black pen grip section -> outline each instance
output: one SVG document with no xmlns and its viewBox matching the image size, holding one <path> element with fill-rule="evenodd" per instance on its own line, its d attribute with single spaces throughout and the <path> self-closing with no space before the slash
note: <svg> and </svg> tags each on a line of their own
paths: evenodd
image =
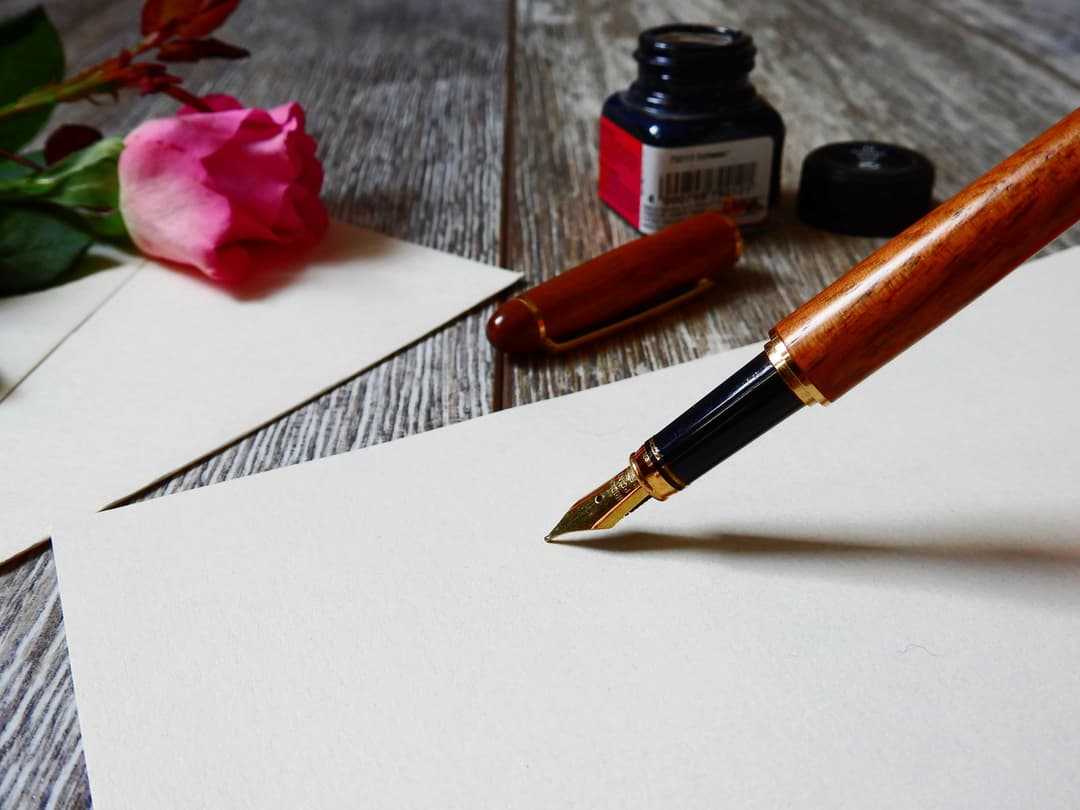
<svg viewBox="0 0 1080 810">
<path fill-rule="evenodd" d="M 763 352 L 653 437 L 662 465 L 682 482 L 688 484 L 802 407 L 803 402 L 789 389 Z"/>
</svg>

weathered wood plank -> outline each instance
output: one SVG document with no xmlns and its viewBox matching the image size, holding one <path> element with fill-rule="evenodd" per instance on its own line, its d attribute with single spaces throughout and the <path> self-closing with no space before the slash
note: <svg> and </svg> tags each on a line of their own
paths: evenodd
<svg viewBox="0 0 1080 810">
<path fill-rule="evenodd" d="M 1006 3 L 986 3 L 981 0 L 923 0 L 924 7 L 940 17 L 958 36 L 971 36 L 986 40 L 989 47 L 1011 51 L 1023 58 L 1031 70 L 1052 73 L 1066 85 L 1080 92 L 1080 6 L 1071 0 L 1040 0 L 1036 2 Z"/>
<path fill-rule="evenodd" d="M 326 170 L 325 198 L 333 216 L 419 243 L 494 264 L 498 254 L 506 20 L 502 8 L 478 8 L 467 0 L 299 4 L 275 0 L 247 0 L 222 32 L 223 38 L 250 48 L 253 57 L 241 63 L 182 66 L 186 86 L 198 93 L 228 92 L 252 106 L 268 106 L 294 99 L 303 103 Z M 482 335 L 491 305 L 480 308 L 382 364 L 166 482 L 143 497 L 153 497 L 369 445 L 480 415 L 492 408 L 492 353 Z M 80 807 L 90 805 L 51 553 L 45 549 L 0 573 L 0 807 Z M 62 33 L 73 67 L 108 57 L 136 37 L 139 2 L 107 4 L 70 0 L 49 5 L 49 13 Z M 119 105 L 65 107 L 55 120 L 80 120 L 121 136 L 147 117 L 170 114 L 177 105 L 169 100 L 127 98 Z M 33 3 L 4 6 L 3 15 Z"/>
<path fill-rule="evenodd" d="M 637 72 L 631 55 L 640 29 L 672 21 L 713 22 L 741 28 L 753 34 L 759 51 L 753 82 L 784 116 L 788 132 L 783 165 L 783 203 L 766 230 L 749 238 L 742 266 L 707 299 L 649 324 L 561 357 L 507 361 L 505 399 L 512 404 L 526 403 L 701 356 L 721 348 L 762 339 L 773 323 L 871 251 L 881 240 L 832 235 L 805 227 L 792 212 L 801 161 L 811 149 L 826 142 L 855 138 L 889 140 L 921 150 L 938 165 L 937 197 L 952 194 L 1075 106 L 1077 85 L 1043 59 L 1049 40 L 1066 43 L 1048 11 L 1021 18 L 1033 27 L 1012 38 L 1009 48 L 1000 47 L 1001 31 L 1018 18 L 1005 2 L 968 4 L 959 26 L 945 4 L 853 4 L 839 0 L 798 4 L 772 0 L 752 4 L 695 0 L 519 0 L 515 69 L 514 168 L 509 261 L 533 284 L 635 236 L 634 230 L 601 204 L 596 194 L 596 122 L 604 97 L 627 86 Z M 1075 228 L 1060 244 L 1078 242 Z M 1062 7 L 1062 20 L 1076 17 Z"/>
</svg>

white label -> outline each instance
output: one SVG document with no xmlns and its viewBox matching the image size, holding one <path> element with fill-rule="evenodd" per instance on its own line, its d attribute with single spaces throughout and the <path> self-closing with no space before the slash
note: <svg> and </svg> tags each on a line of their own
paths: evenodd
<svg viewBox="0 0 1080 810">
<path fill-rule="evenodd" d="M 676 148 L 664 148 L 642 145 L 640 216 L 639 231 L 649 234 L 698 213 L 730 204 L 739 212 L 734 218 L 740 225 L 761 222 L 766 217 L 771 174 L 773 139 L 766 136 Z"/>
</svg>

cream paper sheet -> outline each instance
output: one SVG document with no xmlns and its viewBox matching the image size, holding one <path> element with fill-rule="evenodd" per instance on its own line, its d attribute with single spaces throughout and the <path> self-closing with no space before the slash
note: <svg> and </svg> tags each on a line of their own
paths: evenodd
<svg viewBox="0 0 1080 810">
<path fill-rule="evenodd" d="M 1065 358 L 1079 338 L 1080 249 L 1024 267 L 938 332 L 834 405 L 801 412 L 666 504 L 649 503 L 610 532 L 546 546 L 540 539 L 574 498 L 616 471 L 638 442 L 754 354 L 750 348 L 350 454 L 104 513 L 62 526 L 53 539 L 94 808 L 638 808 L 1074 808 L 1080 790 L 1080 555 L 1080 384 Z"/>
<path fill-rule="evenodd" d="M 302 269 L 283 270 L 260 277 L 259 287 L 234 296 L 197 276 L 144 263 L 126 271 L 133 274 L 80 328 L 59 344 L 0 404 L 0 561 L 48 537 L 54 518 L 103 508 L 222 446 L 380 360 L 511 284 L 519 275 L 337 223 Z"/>
<path fill-rule="evenodd" d="M 121 260 L 118 254 L 110 251 L 106 253 L 96 252 L 85 260 L 88 266 L 107 267 L 77 280 L 54 288 L 16 296 L 0 297 L 0 402 L 58 346 L 105 302 L 134 272 L 139 263 Z"/>
</svg>

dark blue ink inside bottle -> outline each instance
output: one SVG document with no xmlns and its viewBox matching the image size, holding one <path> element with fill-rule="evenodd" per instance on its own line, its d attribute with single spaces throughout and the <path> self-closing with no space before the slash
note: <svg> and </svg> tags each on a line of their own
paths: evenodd
<svg viewBox="0 0 1080 810">
<path fill-rule="evenodd" d="M 784 127 L 780 114 L 758 94 L 749 79 L 757 51 L 749 34 L 725 27 L 675 24 L 642 31 L 634 56 L 638 63 L 638 77 L 627 90 L 608 97 L 603 107 L 600 125 L 600 195 L 603 200 L 645 234 L 702 211 L 727 206 L 741 225 L 761 223 L 778 200 Z"/>
</svg>

